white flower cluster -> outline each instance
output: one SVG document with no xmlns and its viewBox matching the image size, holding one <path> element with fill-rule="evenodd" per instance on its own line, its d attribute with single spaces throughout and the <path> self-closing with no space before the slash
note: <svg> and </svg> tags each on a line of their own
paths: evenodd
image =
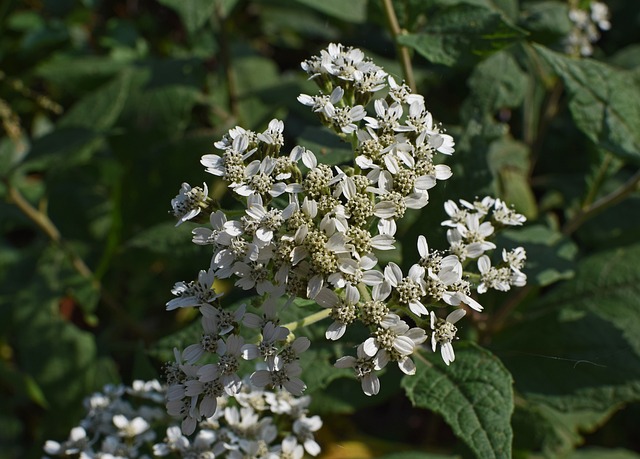
<svg viewBox="0 0 640 459">
<path fill-rule="evenodd" d="M 158 423 L 168 423 L 169 419 L 162 405 L 165 398 L 165 390 L 157 380 L 147 381 L 135 381 L 131 387 L 120 385 L 106 385 L 102 393 L 96 393 L 86 398 L 84 404 L 87 414 L 77 427 L 72 428 L 68 439 L 62 443 L 50 440 L 45 443 L 44 450 L 47 455 L 58 457 L 79 457 L 83 459 L 98 458 L 128 458 L 141 457 L 146 447 L 157 438 L 153 426 Z"/>
<path fill-rule="evenodd" d="M 592 44 L 596 42 L 600 39 L 600 31 L 607 31 L 611 28 L 611 24 L 609 20 L 609 9 L 605 3 L 597 1 L 591 1 L 587 9 L 583 9 L 575 1 L 570 4 L 569 18 L 573 24 L 573 28 L 564 41 L 565 51 L 567 54 L 586 57 L 592 55 L 593 51 Z"/>
<path fill-rule="evenodd" d="M 525 257 L 522 247 L 504 254 L 512 272 L 507 282 L 486 263 L 488 251 L 497 248 L 489 239 L 498 227 L 523 224 L 524 219 L 501 201 L 487 197 L 477 203 L 447 201 L 449 253 L 430 252 L 425 235 L 416 242 L 420 258 L 405 274 L 396 263 L 379 264 L 378 253 L 395 249 L 397 223 L 408 209 L 423 209 L 429 202 L 429 190 L 452 176 L 451 169 L 440 161 L 454 152 L 454 140 L 433 119 L 422 96 L 414 93 L 404 84 L 400 84 L 358 50 L 334 43 L 301 66 L 321 88 L 319 95 L 300 95 L 297 99 L 317 113 L 322 123 L 354 147 L 354 164 L 330 167 L 304 147 L 296 146 L 284 154 L 284 122 L 273 119 L 261 134 L 235 126 L 215 146 L 221 153 L 204 155 L 201 161 L 206 171 L 228 182 L 229 189 L 246 205 L 236 220 L 221 210 L 209 206 L 210 226 L 193 229 L 193 242 L 213 249 L 209 269 L 201 271 L 197 281 L 177 283 L 172 291 L 177 297 L 167 303 L 167 309 L 198 307 L 202 317 L 202 339 L 178 353 L 169 375 L 168 412 L 183 419 L 183 431 L 190 434 L 199 419 L 213 417 L 220 395 L 236 396 L 242 392 L 240 361 L 257 359 L 263 367 L 249 377 L 254 386 L 284 388 L 297 396 L 305 389 L 298 357 L 310 346 L 308 338 L 291 336 L 293 328 L 280 324 L 280 310 L 299 298 L 313 300 L 331 320 L 325 335 L 328 340 L 338 340 L 355 324 L 369 331 L 369 337 L 357 346 L 357 356 L 341 356 L 334 366 L 354 369 L 366 395 L 377 394 L 380 384 L 375 372 L 394 361 L 405 375 L 417 371 L 411 356 L 430 338 L 433 349 L 440 344 L 443 359 L 448 365 L 455 357 L 451 344 L 457 331 L 454 325 L 465 313 L 465 306 L 481 312 L 482 306 L 472 298 L 472 290 L 505 289 L 505 285 L 522 285 L 526 278 L 521 270 Z M 212 285 L 215 280 L 231 279 L 239 289 L 258 292 L 262 311 L 258 314 L 248 313 L 244 305 L 233 312 L 220 306 Z M 471 283 L 462 265 L 478 257 L 483 282 Z M 245 343 L 246 327 L 260 332 L 260 340 Z M 446 319 L 437 319 L 433 309 L 454 307 Z M 180 218 L 193 213 L 186 209 L 173 208 Z M 193 204 L 194 208 L 204 209 L 206 198 Z"/>
<path fill-rule="evenodd" d="M 217 458 L 239 459 L 250 457 L 269 459 L 279 459 L 283 457 L 301 459 L 305 452 L 315 456 L 321 451 L 313 435 L 323 424 L 318 416 L 307 417 L 310 396 L 294 397 L 283 391 L 276 392 L 260 390 L 247 383 L 233 400 L 223 395 L 218 401 L 219 408 L 214 415 L 201 422 L 193 439 L 187 438 L 162 406 L 165 400 L 166 388 L 154 381 L 134 381 L 132 388 L 122 385 L 105 387 L 103 392 L 94 394 L 85 400 L 87 414 L 80 424 L 72 429 L 68 439 L 63 442 L 47 441 L 44 447 L 47 457 L 79 457 L 83 459 L 121 459 L 172 456 L 171 457 L 212 459 Z"/>
</svg>

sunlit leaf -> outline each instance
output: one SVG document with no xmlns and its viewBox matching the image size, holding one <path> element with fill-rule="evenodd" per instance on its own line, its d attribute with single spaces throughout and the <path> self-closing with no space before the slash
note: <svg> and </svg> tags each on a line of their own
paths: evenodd
<svg viewBox="0 0 640 459">
<path fill-rule="evenodd" d="M 488 458 L 499 458 L 510 457 L 512 436 L 510 421 L 513 405 L 512 381 L 511 376 L 497 358 L 487 351 L 471 344 L 455 345 L 456 359 L 450 366 L 446 366 L 438 353 L 425 355 L 428 361 L 416 360 L 417 370 L 416 375 L 405 377 L 402 384 L 412 402 L 416 406 L 429 409 L 441 415 L 460 439 L 479 457 Z"/>
<path fill-rule="evenodd" d="M 525 32 L 509 22 L 500 14 L 488 8 L 472 5 L 460 4 L 440 10 L 430 17 L 428 24 L 418 33 L 398 36 L 398 42 L 414 49 L 432 63 L 443 64 L 449 66 L 467 66 L 515 42 L 524 36 Z"/>
</svg>

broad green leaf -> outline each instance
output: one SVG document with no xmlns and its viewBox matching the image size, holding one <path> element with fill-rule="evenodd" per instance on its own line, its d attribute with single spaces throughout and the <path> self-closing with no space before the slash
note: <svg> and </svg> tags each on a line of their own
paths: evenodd
<svg viewBox="0 0 640 459">
<path fill-rule="evenodd" d="M 36 74 L 49 81 L 52 82 L 68 91 L 74 91 L 78 95 L 78 88 L 83 84 L 89 84 L 102 81 L 114 75 L 124 67 L 128 63 L 104 57 L 88 56 L 84 57 L 70 56 L 55 54 L 48 60 L 41 63 L 36 70 Z"/>
<path fill-rule="evenodd" d="M 509 22 L 499 13 L 485 7 L 472 5 L 461 4 L 440 10 L 430 17 L 428 24 L 420 33 L 403 35 L 398 37 L 398 43 L 414 49 L 432 63 L 441 64 L 449 66 L 467 66 L 515 42 L 524 36 L 525 32 Z"/>
<path fill-rule="evenodd" d="M 534 49 L 562 80 L 569 94 L 569 107 L 577 127 L 590 139 L 599 146 L 636 163 L 640 162 L 640 89 L 640 80 L 633 72 L 615 68 L 604 63 L 588 59 L 574 59 L 554 52 L 542 46 L 534 45 Z"/>
<path fill-rule="evenodd" d="M 635 69 L 636 73 L 640 67 L 640 44 L 633 44 L 621 49 L 608 59 L 608 62 L 612 65 L 626 69 Z"/>
<path fill-rule="evenodd" d="M 631 451 L 619 448 L 611 448 L 611 449 L 599 447 L 586 447 L 575 451 L 568 455 L 565 459 L 599 459 L 603 458 L 612 459 L 639 459 L 640 455 L 636 452 Z"/>
<path fill-rule="evenodd" d="M 573 279 L 559 286 L 537 301 L 529 311 L 530 317 L 525 316 L 520 323 L 494 339 L 492 346 L 514 376 L 517 390 L 530 400 L 546 404 L 559 411 L 567 413 L 583 410 L 598 411 L 606 415 L 612 407 L 640 400 L 640 322 L 637 317 L 640 306 L 640 269 L 637 260 L 640 255 L 640 245 L 635 245 L 603 252 L 582 260 Z"/>
<path fill-rule="evenodd" d="M 506 202 L 513 206 L 519 212 L 523 214 L 530 220 L 536 219 L 538 212 L 536 200 L 529 182 L 529 147 L 525 144 L 506 137 L 496 141 L 491 144 L 488 155 L 488 165 L 498 180 L 498 195 Z"/>
<path fill-rule="evenodd" d="M 578 250 L 574 242 L 557 231 L 541 224 L 534 224 L 520 228 L 503 230 L 500 234 L 497 245 L 507 247 L 523 246 L 527 253 L 527 259 L 524 271 L 528 277 L 528 283 L 535 285 L 546 286 L 558 281 L 571 278 L 574 274 L 575 264 L 574 259 Z"/>
<path fill-rule="evenodd" d="M 403 378 L 402 384 L 412 402 L 416 406 L 434 411 L 442 416 L 456 434 L 478 457 L 489 458 L 498 458 L 511 457 L 511 449 L 512 433 L 510 425 L 510 419 L 513 409 L 512 379 L 509 373 L 494 355 L 470 343 L 456 345 L 456 359 L 450 366 L 446 366 L 438 353 L 426 355 L 426 361 L 416 360 L 417 370 L 416 375 Z"/>
<path fill-rule="evenodd" d="M 217 1 L 215 0 L 159 0 L 159 3 L 175 10 L 178 14 L 188 32 L 192 34 L 202 27 L 206 22 L 212 18 L 215 10 Z"/>
<path fill-rule="evenodd" d="M 540 1 L 536 2 L 527 2 L 523 5 L 522 18 L 519 25 L 533 34 L 531 38 L 540 43 L 555 42 L 559 39 L 565 37 L 571 32 L 572 24 L 569 18 L 569 7 L 567 3 L 555 1 Z"/>
<path fill-rule="evenodd" d="M 295 0 L 296 2 L 309 7 L 333 17 L 348 22 L 357 23 L 361 23 L 366 20 L 367 12 L 367 0 L 350 0 L 346 2 L 343 0 L 324 0 L 320 1 L 314 0 Z"/>
<path fill-rule="evenodd" d="M 512 418 L 512 424 L 514 431 L 514 451 L 539 451 L 546 457 L 564 457 L 569 452 L 584 441 L 580 432 L 590 432 L 599 427 L 602 423 L 616 408 L 612 407 L 609 413 L 595 412 L 583 410 L 566 413 L 555 410 L 547 405 L 526 400 L 520 400 Z"/>
<path fill-rule="evenodd" d="M 494 111 L 503 108 L 514 108 L 521 105 L 526 91 L 527 80 L 526 75 L 521 69 L 512 55 L 505 51 L 501 51 L 493 54 L 477 65 L 467 83 L 471 91 L 467 104 L 472 104 L 475 109 L 481 109 L 494 115 Z"/>
<path fill-rule="evenodd" d="M 101 132 L 106 131 L 114 125 L 120 114 L 130 94 L 130 88 L 132 80 L 132 72 L 128 71 L 123 71 L 113 80 L 82 99 L 72 107 L 60 121 L 58 127 L 75 128 L 85 128 L 97 132 Z"/>
<path fill-rule="evenodd" d="M 68 169 L 81 163 L 87 162 L 101 147 L 104 143 L 103 136 L 87 127 L 61 127 L 33 141 L 24 162 L 17 167 L 29 171 L 39 171 L 46 170 L 50 173 L 55 171 Z"/>
</svg>

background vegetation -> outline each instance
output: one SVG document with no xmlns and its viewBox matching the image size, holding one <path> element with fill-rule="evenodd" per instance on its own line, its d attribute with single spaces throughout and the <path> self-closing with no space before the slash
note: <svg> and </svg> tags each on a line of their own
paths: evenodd
<svg viewBox="0 0 640 459">
<path fill-rule="evenodd" d="M 396 38 L 381 0 L 72 0 L 6 1 L 0 7 L 0 116 L 4 126 L 0 146 L 0 454 L 6 457 L 39 457 L 45 439 L 63 439 L 82 416 L 82 398 L 106 383 L 158 377 L 163 362 L 193 317 L 187 311 L 172 315 L 163 310 L 174 281 L 191 279 L 211 255 L 190 243 L 190 223 L 175 229 L 168 205 L 183 181 L 214 184 L 198 162 L 228 128 L 238 125 L 261 132 L 273 117 L 285 120 L 287 145 L 303 144 L 335 164 L 349 152 L 346 146 L 331 140 L 296 96 L 313 90 L 298 64 L 331 42 L 360 47 L 399 79 L 404 78 L 397 43 L 410 52 L 417 87 L 433 113 L 456 139 L 456 152 L 449 162 L 456 176 L 434 192 L 426 212 L 412 214 L 399 239 L 415 241 L 420 227 L 444 220 L 443 201 L 494 194 L 513 204 L 530 219 L 523 230 L 503 233 L 503 239 L 527 248 L 529 286 L 506 294 L 483 296 L 484 313 L 467 326 L 450 369 L 437 362 L 400 386 L 398 371 L 386 372 L 379 397 L 363 397 L 356 381 L 327 371 L 334 358 L 329 347 L 316 349 L 316 366 L 306 372 L 315 411 L 326 421 L 321 437 L 325 457 L 441 457 L 453 454 L 465 457 L 637 457 L 640 390 L 640 199 L 637 192 L 640 160 L 640 6 L 634 1 L 610 0 L 612 29 L 604 33 L 591 59 L 575 59 L 562 54 L 561 40 L 571 30 L 566 2 L 515 0 L 397 0 L 392 3 L 404 34 Z M 414 243 L 406 243 L 396 260 L 416 261 Z M 454 391 L 455 397 L 438 399 L 433 391 Z M 444 241 L 444 233 L 429 235 L 430 244 Z"/>
</svg>

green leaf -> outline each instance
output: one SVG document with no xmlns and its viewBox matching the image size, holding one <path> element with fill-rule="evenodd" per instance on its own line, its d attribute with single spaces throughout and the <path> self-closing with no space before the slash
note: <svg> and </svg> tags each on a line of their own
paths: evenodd
<svg viewBox="0 0 640 459">
<path fill-rule="evenodd" d="M 514 449 L 524 451 L 541 451 L 545 457 L 563 457 L 583 441 L 580 432 L 590 432 L 600 426 L 605 418 L 617 408 L 613 407 L 609 413 L 595 412 L 587 410 L 564 412 L 556 410 L 542 403 L 538 403 L 527 400 L 521 400 L 516 409 L 512 418 L 512 424 L 514 431 Z"/>
<path fill-rule="evenodd" d="M 120 114 L 129 96 L 133 72 L 129 71 L 123 71 L 115 79 L 99 88 L 91 94 L 83 98 L 77 103 L 72 108 L 60 121 L 58 125 L 60 127 L 86 128 L 96 132 L 101 132 L 106 131 L 114 125 Z"/>
<path fill-rule="evenodd" d="M 347 22 L 358 23 L 365 22 L 367 15 L 367 0 L 350 0 L 346 2 L 343 0 L 324 0 L 320 1 L 314 0 L 295 0 L 296 2 L 321 12 L 328 15 Z"/>
<path fill-rule="evenodd" d="M 216 5 L 216 1 L 212 0 L 159 0 L 160 3 L 176 11 L 180 17 L 185 27 L 191 35 L 204 25 L 212 16 L 215 10 Z"/>
<path fill-rule="evenodd" d="M 640 79 L 632 72 L 615 68 L 607 64 L 589 59 L 574 59 L 554 52 L 542 46 L 534 45 L 534 49 L 562 80 L 567 90 L 569 98 L 569 109 L 578 128 L 590 139 L 599 146 L 615 154 L 638 163 L 640 162 L 640 90 Z"/>
<path fill-rule="evenodd" d="M 128 63 L 104 57 L 91 56 L 81 57 L 56 54 L 52 56 L 49 60 L 43 62 L 36 68 L 36 74 L 52 82 L 68 91 L 75 90 L 75 94 L 78 95 L 78 87 L 85 82 L 100 82 L 113 76 L 124 67 Z"/>
<path fill-rule="evenodd" d="M 512 380 L 509 373 L 494 355 L 470 343 L 464 343 L 456 346 L 456 359 L 450 366 L 446 366 L 438 353 L 426 355 L 427 362 L 417 361 L 417 375 L 405 377 L 402 382 L 409 398 L 415 406 L 432 410 L 442 415 L 454 432 L 478 457 L 489 458 L 498 458 L 511 457 L 511 447 L 512 433 L 510 425 L 510 419 L 513 408 Z"/>
<path fill-rule="evenodd" d="M 515 229 L 507 229 L 500 233 L 497 242 L 499 246 L 512 247 L 519 245 L 524 247 L 527 253 L 527 260 L 524 270 L 528 277 L 528 283 L 541 286 L 549 285 L 560 280 L 570 279 L 574 274 L 575 265 L 574 260 L 578 249 L 574 242 L 559 232 L 543 225 L 537 224 Z M 505 238 L 510 242 L 504 242 Z"/>
<path fill-rule="evenodd" d="M 191 232 L 194 227 L 192 223 L 186 223 L 176 227 L 172 220 L 165 223 L 161 223 L 146 229 L 138 233 L 126 243 L 128 247 L 145 249 L 158 254 L 165 254 L 178 255 L 188 253 L 197 253 L 202 251 L 200 247 L 194 244 L 190 243 L 192 236 Z"/>
<path fill-rule="evenodd" d="M 398 43 L 412 48 L 431 62 L 451 66 L 467 66 L 513 43 L 526 35 L 524 31 L 512 24 L 499 13 L 486 7 L 472 5 L 460 4 L 440 10 L 432 15 L 427 26 L 419 33 L 398 36 Z"/>
<path fill-rule="evenodd" d="M 537 203 L 529 182 L 529 147 L 523 143 L 506 137 L 492 143 L 488 153 L 488 164 L 493 173 L 498 179 L 498 194 L 504 201 L 513 206 L 519 212 L 523 214 L 530 220 L 534 220 L 538 215 Z"/>
<path fill-rule="evenodd" d="M 532 33 L 532 39 L 540 43 L 553 42 L 568 35 L 571 31 L 573 25 L 569 18 L 569 5 L 563 2 L 551 1 L 541 1 L 537 2 L 526 2 L 523 6 L 522 19 L 519 24 Z"/>
<path fill-rule="evenodd" d="M 587 447 L 589 448 L 580 449 L 573 452 L 566 457 L 566 459 L 598 459 L 602 458 L 613 459 L 636 459 L 640 458 L 640 455 L 634 452 L 623 449 L 609 449 L 597 447 Z"/>
<path fill-rule="evenodd" d="M 532 317 L 525 316 L 520 324 L 495 337 L 492 346 L 514 376 L 516 387 L 527 399 L 548 405 L 557 410 L 565 413 L 588 410 L 601 412 L 604 418 L 612 407 L 640 400 L 640 322 L 637 317 L 640 306 L 640 269 L 637 260 L 640 255 L 640 244 L 629 246 L 596 254 L 581 261 L 574 278 L 559 286 L 541 298 L 529 310 Z"/>
<path fill-rule="evenodd" d="M 505 107 L 514 108 L 521 105 L 526 91 L 527 81 L 526 75 L 521 69 L 512 55 L 505 51 L 500 51 L 490 56 L 475 67 L 472 74 L 467 83 L 471 91 L 467 104 L 472 104 L 475 109 L 484 111 L 493 114 L 494 111 Z"/>
</svg>

